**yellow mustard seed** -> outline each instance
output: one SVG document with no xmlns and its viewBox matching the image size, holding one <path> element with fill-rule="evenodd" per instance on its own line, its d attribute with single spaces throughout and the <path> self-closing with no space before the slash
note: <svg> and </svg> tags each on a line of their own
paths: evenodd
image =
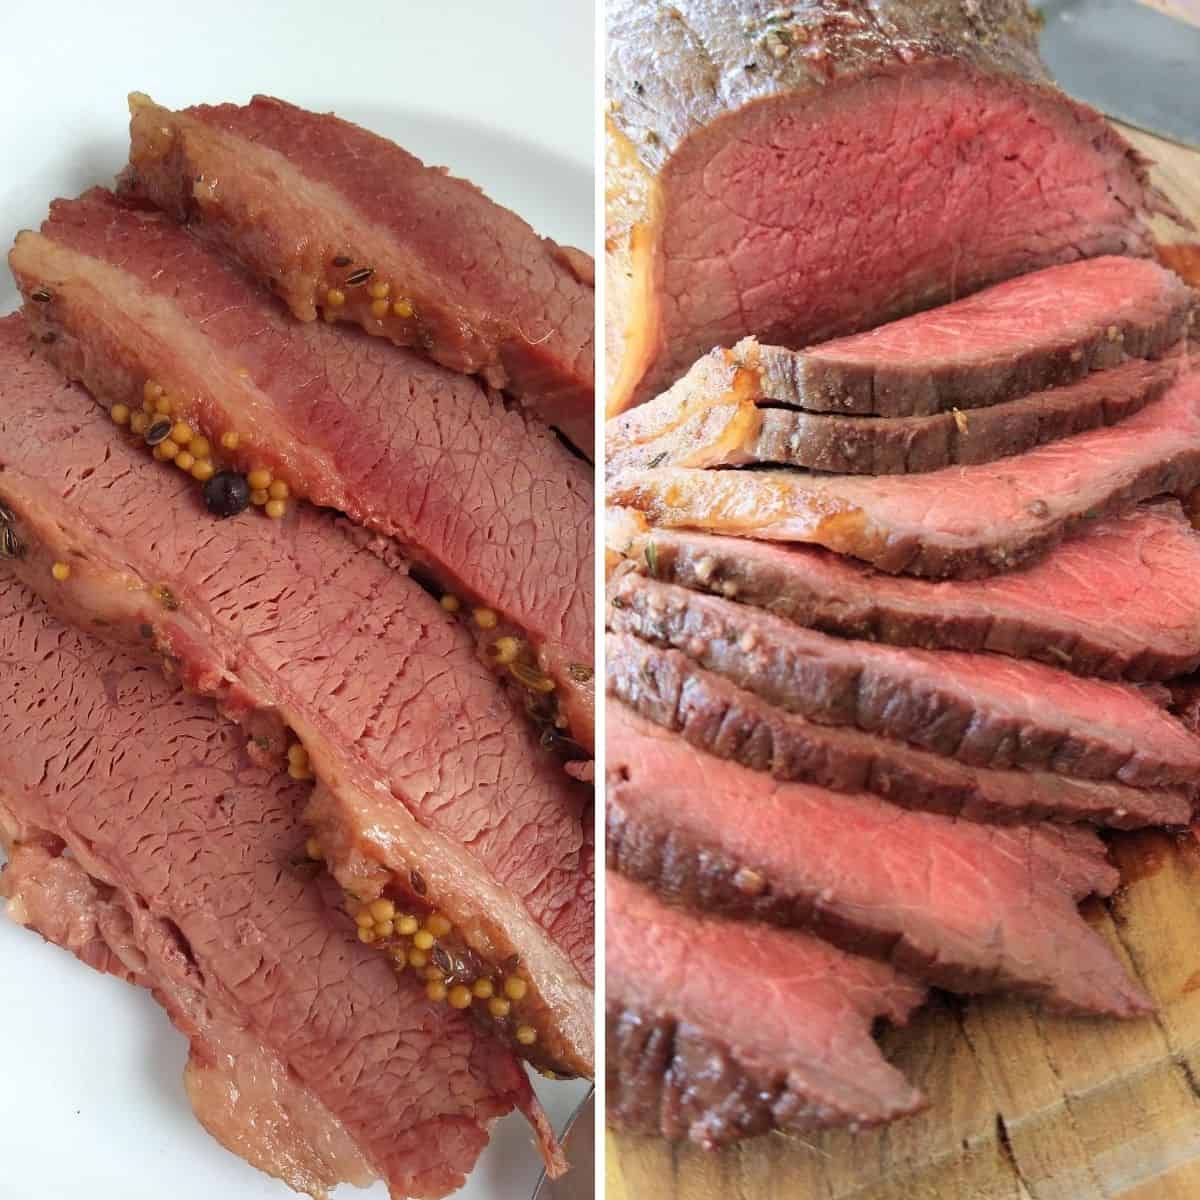
<svg viewBox="0 0 1200 1200">
<path fill-rule="evenodd" d="M 427 929 L 419 929 L 413 936 L 413 942 L 414 946 L 421 950 L 428 950 L 432 948 L 435 943 L 435 938 Z"/>
<path fill-rule="evenodd" d="M 450 988 L 447 999 L 451 1007 L 457 1009 L 465 1009 L 469 1007 L 472 1001 L 472 997 L 470 989 L 461 983 Z"/>
<path fill-rule="evenodd" d="M 461 607 L 461 603 L 459 599 L 455 594 L 447 593 L 442 595 L 439 602 L 443 610 L 452 613 L 459 611 Z"/>
<path fill-rule="evenodd" d="M 156 400 L 154 410 L 157 415 L 171 415 L 173 406 L 171 399 L 166 396 L 161 396 Z"/>
<path fill-rule="evenodd" d="M 287 508 L 286 502 L 281 500 L 268 500 L 265 506 L 265 510 L 266 514 L 269 518 L 277 520 L 282 518 L 286 514 Z"/>
<path fill-rule="evenodd" d="M 434 913 L 429 916 L 425 923 L 425 928 L 436 938 L 446 936 L 452 929 L 452 923 L 444 914 Z"/>
<path fill-rule="evenodd" d="M 161 461 L 168 461 L 174 459 L 180 450 L 178 444 L 168 437 L 167 439 L 155 446 L 153 452 L 155 457 Z"/>
<path fill-rule="evenodd" d="M 397 932 L 404 936 L 410 936 L 417 932 L 419 928 L 419 923 L 415 916 L 405 914 L 396 919 L 396 924 Z"/>
<path fill-rule="evenodd" d="M 488 1012 L 495 1018 L 500 1019 L 508 1016 L 511 1008 L 511 1004 L 507 999 L 497 996 L 493 996 L 488 1002 Z"/>
<path fill-rule="evenodd" d="M 438 1002 L 444 1001 L 447 997 L 447 989 L 445 983 L 439 980 L 430 980 L 426 986 L 426 994 L 431 1001 Z"/>
<path fill-rule="evenodd" d="M 256 467 L 249 472 L 247 476 L 247 483 L 252 490 L 264 490 L 268 489 L 273 480 L 272 472 L 268 469 L 263 467 Z"/>
<path fill-rule="evenodd" d="M 181 446 L 187 446 L 196 435 L 190 425 L 185 421 L 179 421 L 174 424 L 169 436 L 177 443 Z"/>
<path fill-rule="evenodd" d="M 287 753 L 288 762 L 302 762 L 307 763 L 308 759 L 308 753 L 303 744 L 297 741 L 292 743 L 289 747 Z"/>
<path fill-rule="evenodd" d="M 51 570 L 52 577 L 59 582 L 64 582 L 70 577 L 71 569 L 69 565 L 60 561 L 53 564 Z"/>
<path fill-rule="evenodd" d="M 389 920 L 377 922 L 374 927 L 378 937 L 383 938 L 388 938 L 394 935 L 394 923 Z"/>
<path fill-rule="evenodd" d="M 129 423 L 131 415 L 129 406 L 124 404 L 115 404 L 110 411 L 111 418 L 116 425 L 123 426 Z"/>
<path fill-rule="evenodd" d="M 175 457 L 174 461 L 176 466 L 183 471 L 190 472 L 195 463 L 195 457 L 189 450 L 181 450 Z"/>
<path fill-rule="evenodd" d="M 342 290 L 335 288 L 329 288 L 326 293 L 326 302 L 330 307 L 335 308 L 344 305 L 346 297 Z"/>
<path fill-rule="evenodd" d="M 202 436 L 195 436 L 186 447 L 193 455 L 197 459 L 207 458 L 211 455 L 212 449 L 209 439 Z"/>
<path fill-rule="evenodd" d="M 355 915 L 355 921 L 358 926 L 366 928 L 374 926 L 374 919 L 370 912 L 369 906 L 364 906 L 359 909 Z"/>
<path fill-rule="evenodd" d="M 426 952 L 417 948 L 411 948 L 408 953 L 408 961 L 410 965 L 416 969 L 424 969 L 428 964 L 428 956 Z"/>
<path fill-rule="evenodd" d="M 391 900 L 381 897 L 371 902 L 369 908 L 374 921 L 389 921 L 395 918 L 395 905 Z"/>
<path fill-rule="evenodd" d="M 359 940 L 364 943 L 369 944 L 375 941 L 375 933 L 373 927 L 359 927 L 358 932 Z"/>
<path fill-rule="evenodd" d="M 389 282 L 380 280 L 373 280 L 366 289 L 369 297 L 373 300 L 380 300 L 385 298 L 389 295 L 391 286 Z"/>
<path fill-rule="evenodd" d="M 286 482 L 279 480 L 274 480 L 267 489 L 271 499 L 276 500 L 285 500 L 289 498 L 290 494 L 290 490 Z"/>
<path fill-rule="evenodd" d="M 165 390 L 162 385 L 153 380 L 148 380 L 144 383 L 143 392 L 144 398 L 151 401 L 155 401 L 163 395 Z"/>
<path fill-rule="evenodd" d="M 492 980 L 486 977 L 482 977 L 474 981 L 472 985 L 472 993 L 476 998 L 484 1000 L 490 999 L 494 994 L 494 986 Z"/>
<path fill-rule="evenodd" d="M 521 640 L 513 636 L 503 636 L 494 641 L 490 648 L 490 656 L 495 664 L 503 666 L 516 661 L 521 651 Z"/>
<path fill-rule="evenodd" d="M 152 399 L 144 399 L 142 407 L 144 412 L 148 414 L 154 414 L 156 401 Z"/>
<path fill-rule="evenodd" d="M 303 766 L 293 763 L 288 766 L 288 774 L 291 779 L 298 781 L 306 781 L 314 778 L 313 774 L 307 766 Z"/>
<path fill-rule="evenodd" d="M 231 451 L 236 450 L 240 443 L 240 435 L 236 432 L 231 431 L 223 434 L 221 438 L 221 444 L 224 449 Z"/>
<path fill-rule="evenodd" d="M 203 459 L 196 462 L 192 469 L 191 473 L 193 478 L 200 482 L 206 482 L 213 477 L 215 473 L 215 469 L 211 461 L 207 459 Z"/>
<path fill-rule="evenodd" d="M 322 857 L 322 852 L 320 844 L 317 838 L 313 837 L 309 837 L 305 844 L 306 855 L 311 859 L 319 861 Z"/>
<path fill-rule="evenodd" d="M 517 1028 L 515 1035 L 517 1041 L 522 1045 L 528 1046 L 534 1044 L 537 1039 L 537 1035 L 536 1031 L 533 1027 L 526 1025 L 522 1025 Z"/>
<path fill-rule="evenodd" d="M 141 436 L 145 432 L 149 425 L 149 416 L 144 412 L 133 413 L 130 419 L 130 431 L 136 435 Z"/>
<path fill-rule="evenodd" d="M 266 490 L 253 490 L 250 495 L 250 500 L 253 505 L 261 507 L 267 504 L 270 496 Z"/>
<path fill-rule="evenodd" d="M 395 316 L 406 319 L 412 317 L 414 311 L 412 303 L 406 299 L 401 299 L 394 302 L 392 306 L 392 311 Z"/>
<path fill-rule="evenodd" d="M 382 320 L 388 316 L 390 309 L 390 305 L 386 299 L 379 299 L 371 302 L 370 309 L 372 316 Z"/>
<path fill-rule="evenodd" d="M 504 993 L 510 1000 L 519 1001 L 525 997 L 528 986 L 525 980 L 517 976 L 508 976 L 504 981 Z"/>
<path fill-rule="evenodd" d="M 477 626 L 484 629 L 494 628 L 498 622 L 497 614 L 489 608 L 483 607 L 478 607 L 473 610 L 473 618 Z"/>
</svg>

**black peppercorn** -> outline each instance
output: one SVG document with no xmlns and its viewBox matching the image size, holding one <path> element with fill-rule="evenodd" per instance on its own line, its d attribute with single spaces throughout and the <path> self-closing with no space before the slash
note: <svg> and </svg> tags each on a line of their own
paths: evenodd
<svg viewBox="0 0 1200 1200">
<path fill-rule="evenodd" d="M 250 502 L 250 489 L 245 477 L 234 471 L 225 470 L 217 473 L 204 485 L 203 491 L 204 501 L 209 512 L 218 517 L 226 518 L 238 515 L 248 507 Z"/>
</svg>

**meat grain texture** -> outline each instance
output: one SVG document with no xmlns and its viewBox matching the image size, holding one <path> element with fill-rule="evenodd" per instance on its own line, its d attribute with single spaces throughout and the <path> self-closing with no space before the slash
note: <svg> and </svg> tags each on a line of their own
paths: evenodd
<svg viewBox="0 0 1200 1200">
<path fill-rule="evenodd" d="M 1149 188 L 1143 160 L 1098 114 L 1054 89 L 1037 55 L 1037 18 L 1022 0 L 884 0 L 809 0 L 782 8 L 770 0 L 687 0 L 667 7 L 648 0 L 615 0 L 608 7 L 609 160 L 617 166 L 608 195 L 609 320 L 625 335 L 609 377 L 609 415 L 650 398 L 675 381 L 703 352 L 753 334 L 766 343 L 803 347 L 946 302 L 1001 280 L 1056 264 L 1105 255 L 1147 255 L 1150 245 L 1142 214 L 1163 203 Z"/>
<path fill-rule="evenodd" d="M 585 1073 L 591 1070 L 592 876 L 588 796 L 564 772 L 477 657 L 470 635 L 415 582 L 363 546 L 361 530 L 307 506 L 298 506 L 280 523 L 253 517 L 219 522 L 206 514 L 193 481 L 148 459 L 144 445 L 118 432 L 102 409 L 35 355 L 20 317 L 0 321 L 0 355 L 7 366 L 0 390 L 0 434 L 9 453 L 0 488 L 23 553 L 7 565 L 70 620 L 165 657 L 182 685 L 219 701 L 227 714 L 243 723 L 265 757 L 279 762 L 292 732 L 306 747 L 319 784 L 307 808 L 330 868 L 348 891 L 367 902 L 386 889 L 446 912 L 469 944 L 494 966 L 517 952 L 530 990 L 520 1015 L 541 1032 L 532 1053 L 550 1065 Z M 70 578 L 60 582 L 50 572 L 55 560 L 72 564 Z"/>
<path fill-rule="evenodd" d="M 0 827 L 9 858 L 0 889 L 25 923 L 95 967 L 151 989 L 191 1044 L 186 1081 L 196 1116 L 227 1148 L 299 1190 L 318 1197 L 342 1180 L 364 1186 L 381 1177 L 395 1198 L 444 1196 L 463 1184 L 497 1118 L 518 1105 L 549 1135 L 519 1061 L 467 1018 L 427 999 L 414 973 L 398 979 L 384 958 L 360 942 L 332 881 L 316 882 L 316 866 L 305 857 L 304 786 L 250 760 L 237 727 L 217 720 L 211 706 L 178 690 L 159 671 L 60 623 L 15 579 L 0 581 Z"/>
</svg>

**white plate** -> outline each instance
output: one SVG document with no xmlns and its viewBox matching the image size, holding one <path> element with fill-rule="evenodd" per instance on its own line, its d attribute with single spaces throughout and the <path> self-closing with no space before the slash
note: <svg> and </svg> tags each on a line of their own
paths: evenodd
<svg viewBox="0 0 1200 1200">
<path fill-rule="evenodd" d="M 343 5 L 314 0 L 207 0 L 202 6 L 63 0 L 54 5 L 5 5 L 0 142 L 0 242 L 41 221 L 51 198 L 110 181 L 126 159 L 125 93 L 141 89 L 167 105 L 244 100 L 257 90 L 339 114 L 395 139 L 427 161 L 446 164 L 519 212 L 544 234 L 591 250 L 593 238 L 592 126 L 593 12 L 590 0 L 478 0 L 393 0 L 385 4 Z M 292 1193 L 217 1146 L 192 1118 L 180 1083 L 186 1045 L 148 995 L 97 974 L 28 932 L 0 919 L 0 1200 L 283 1200 Z M 459 1200 L 525 1200 L 541 1169 L 521 1118 L 502 1121 Z M 538 1081 L 537 1090 L 558 1128 L 587 1091 L 584 1084 Z M 0 286 L 0 313 L 12 309 L 17 296 L 5 271 Z M 384 1200 L 379 1184 L 366 1193 L 342 1188 L 341 1196 Z M 576 1178 L 574 1196 L 591 1196 L 591 1180 Z"/>
</svg>

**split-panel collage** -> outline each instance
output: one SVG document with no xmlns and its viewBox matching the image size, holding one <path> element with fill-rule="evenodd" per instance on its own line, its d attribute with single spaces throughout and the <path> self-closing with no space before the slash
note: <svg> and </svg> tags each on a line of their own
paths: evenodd
<svg viewBox="0 0 1200 1200">
<path fill-rule="evenodd" d="M 508 0 L 425 0 L 345 11 L 305 0 L 144 9 L 64 0 L 53 13 L 14 8 L 0 82 L 7 112 L 0 326 L 0 1200 L 1011 1200 L 1198 1200 L 1200 1176 L 1200 370 L 1200 9 L 1190 0 Z"/>
</svg>

